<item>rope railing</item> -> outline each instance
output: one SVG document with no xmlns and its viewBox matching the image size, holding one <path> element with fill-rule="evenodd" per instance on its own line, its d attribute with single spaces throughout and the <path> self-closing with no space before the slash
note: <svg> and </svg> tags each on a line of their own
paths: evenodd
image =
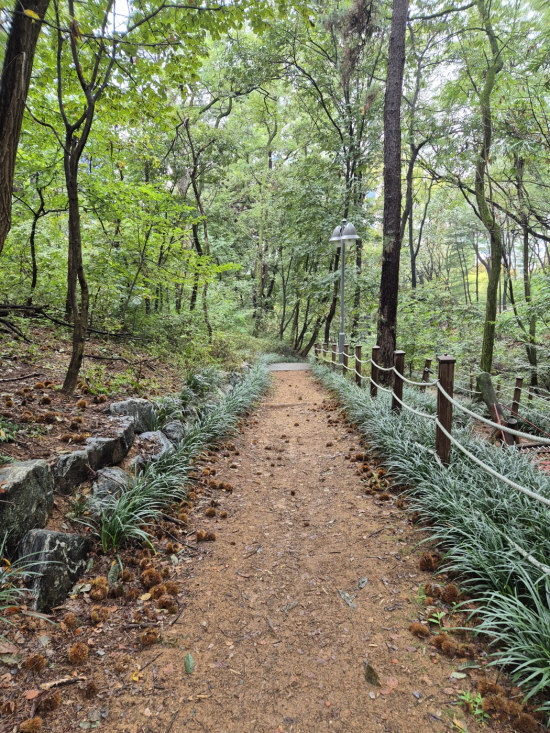
<svg viewBox="0 0 550 733">
<path fill-rule="evenodd" d="M 516 437 L 532 440 L 533 436 L 529 434 L 511 428 L 501 423 L 497 423 L 478 414 L 470 410 L 458 402 L 446 392 L 440 383 L 438 382 L 437 387 L 438 391 L 455 407 L 469 416 L 493 428 L 507 433 Z M 541 439 L 541 442 L 550 445 L 550 440 Z"/>
<path fill-rule="evenodd" d="M 513 488 L 545 505 L 550 507 L 550 499 L 544 497 L 529 489 L 518 484 L 507 477 L 499 473 L 475 456 L 447 431 L 440 421 L 436 417 L 436 424 L 454 446 L 457 448 L 473 462 L 483 469 L 485 472 L 502 481 Z"/>
<path fill-rule="evenodd" d="M 454 407 L 468 416 L 494 429 L 521 439 L 532 441 L 534 436 L 486 418 L 472 411 L 453 397 L 454 388 L 473 396 L 477 392 L 454 384 L 454 368 L 455 360 L 451 357 L 439 357 L 439 371 L 437 380 L 417 382 L 404 377 L 404 352 L 394 352 L 394 365 L 390 367 L 382 367 L 372 358 L 365 360 L 360 359 L 361 346 L 355 348 L 355 355 L 350 355 L 347 350 L 338 353 L 335 348 L 331 351 L 332 367 L 336 366 L 335 359 L 343 355 L 343 361 L 338 365 L 343 367 L 342 372 L 352 372 L 359 387 L 366 381 L 370 382 L 371 397 L 376 397 L 379 390 L 392 396 L 392 410 L 399 412 L 403 409 L 421 418 L 433 421 L 436 427 L 436 453 L 444 467 L 450 464 L 451 447 L 453 447 L 487 474 L 542 505 L 550 508 L 550 499 L 520 484 L 501 473 L 475 455 L 452 434 L 452 416 Z M 437 415 L 431 415 L 415 408 L 405 402 L 402 392 L 403 382 L 424 391 L 426 387 L 436 387 L 437 397 Z M 550 576 L 550 567 L 540 562 L 504 533 L 500 532 L 508 544 L 528 562 L 545 574 Z M 522 382 L 521 378 L 517 378 L 511 407 L 503 405 L 510 413 L 527 422 L 530 421 L 518 414 Z M 388 388 L 378 383 L 378 371 L 393 372 L 393 388 Z M 360 365 L 371 364 L 371 375 L 363 375 Z M 537 437 L 537 445 L 550 445 L 550 440 Z M 423 375 L 423 380 L 431 371 L 429 367 L 430 360 L 427 360 Z M 347 363 L 349 358 L 355 359 L 355 367 L 350 367 Z M 316 345 L 316 357 L 322 356 Z M 543 434 L 550 435 L 530 422 Z"/>
</svg>

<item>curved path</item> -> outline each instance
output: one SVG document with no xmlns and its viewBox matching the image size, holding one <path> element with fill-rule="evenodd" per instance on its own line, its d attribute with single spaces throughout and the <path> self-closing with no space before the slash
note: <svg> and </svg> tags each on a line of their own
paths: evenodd
<svg viewBox="0 0 550 733">
<path fill-rule="evenodd" d="M 424 731 L 460 730 L 451 721 L 465 719 L 460 707 L 452 705 L 461 689 L 470 689 L 470 680 L 450 677 L 460 662 L 442 657 L 408 631 L 409 624 L 424 612 L 418 590 L 430 576 L 418 570 L 417 541 L 404 513 L 389 502 L 376 502 L 366 494 L 356 464 L 344 456 L 362 451 L 358 438 L 330 411 L 327 396 L 306 371 L 283 371 L 274 373 L 274 388 L 234 442 L 239 454 L 216 455 L 216 480 L 229 482 L 236 488 L 232 494 L 209 490 L 201 498 L 194 518 L 197 526 L 216 530 L 217 540 L 199 560 L 189 560 L 183 575 L 186 596 L 184 614 L 164 635 L 164 644 L 143 652 L 138 659 L 144 672 L 111 701 L 111 713 L 103 729 L 128 733 L 198 731 L 213 733 L 318 733 L 322 731 L 417 733 Z M 209 521 L 203 513 L 214 495 L 230 518 Z M 365 662 L 380 676 L 379 688 L 365 679 Z M 192 674 L 185 673 L 184 658 L 189 651 L 196 663 Z M 468 731 L 480 730 L 469 716 Z"/>
</svg>

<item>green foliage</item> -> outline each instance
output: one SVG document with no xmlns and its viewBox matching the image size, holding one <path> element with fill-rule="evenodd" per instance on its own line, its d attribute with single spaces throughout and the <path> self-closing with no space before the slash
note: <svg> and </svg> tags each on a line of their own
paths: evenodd
<svg viewBox="0 0 550 733">
<path fill-rule="evenodd" d="M 157 518 L 168 505 L 185 498 L 193 461 L 199 453 L 212 443 L 223 439 L 234 429 L 241 415 L 252 406 L 266 388 L 269 381 L 269 375 L 264 363 L 258 363 L 243 380 L 230 391 L 225 398 L 214 404 L 206 406 L 201 417 L 188 427 L 182 440 L 174 451 L 165 454 L 155 462 L 150 463 L 138 477 L 134 484 L 117 495 L 111 495 L 101 503 L 100 516 L 88 518 L 74 517 L 79 521 L 91 527 L 100 541 L 104 552 L 115 551 L 130 538 L 150 545 L 149 534 L 146 527 Z M 198 383 L 203 388 L 207 381 L 204 376 Z M 208 372 L 212 380 L 214 372 Z"/>
<path fill-rule="evenodd" d="M 541 564 L 546 565 L 550 538 L 550 518 L 546 507 L 484 472 L 459 451 L 453 449 L 449 468 L 443 467 L 434 455 L 435 433 L 433 422 L 421 419 L 405 410 L 397 415 L 390 410 L 389 397 L 385 394 L 373 400 L 367 391 L 359 388 L 322 366 L 314 366 L 314 372 L 343 403 L 348 413 L 378 452 L 397 483 L 406 485 L 411 512 L 415 512 L 445 554 L 443 568 L 460 575 L 463 583 L 478 602 L 481 625 L 475 628 L 475 633 L 484 633 L 495 638 L 498 643 L 493 662 L 505 664 L 528 695 L 550 690 L 550 660 L 547 643 L 542 641 L 550 623 L 550 586 L 540 570 L 515 549 L 514 544 Z M 453 425 L 453 436 L 474 455 L 499 473 L 546 498 L 550 498 L 550 479 L 524 455 L 492 445 L 474 434 L 471 423 L 464 418 Z M 405 403 L 432 415 L 436 404 L 434 395 L 406 390 Z"/>
<path fill-rule="evenodd" d="M 0 415 L 0 443 L 7 442 L 12 442 L 15 438 L 18 430 L 18 426 L 6 418 Z"/>
</svg>

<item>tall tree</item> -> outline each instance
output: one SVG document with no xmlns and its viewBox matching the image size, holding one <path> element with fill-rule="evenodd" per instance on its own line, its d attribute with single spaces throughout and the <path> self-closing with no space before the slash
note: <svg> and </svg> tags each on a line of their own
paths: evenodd
<svg viewBox="0 0 550 733">
<path fill-rule="evenodd" d="M 408 0 L 392 0 L 392 18 L 388 60 L 384 113 L 384 200 L 382 270 L 381 274 L 377 333 L 381 365 L 390 366 L 393 362 L 393 355 L 396 345 L 396 334 L 401 238 L 401 105 L 405 56 L 405 41 L 408 6 Z"/>
<path fill-rule="evenodd" d="M 16 0 L 12 16 L 8 38 L 5 50 L 0 86 L 0 253 L 2 252 L 5 241 L 11 227 L 12 191 L 16 157 L 25 106 L 29 88 L 36 47 L 43 19 L 51 0 Z"/>
</svg>

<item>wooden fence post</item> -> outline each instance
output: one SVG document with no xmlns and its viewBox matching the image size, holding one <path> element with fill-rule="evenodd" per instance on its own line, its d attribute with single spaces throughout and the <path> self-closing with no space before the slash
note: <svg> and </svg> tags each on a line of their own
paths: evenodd
<svg viewBox="0 0 550 733">
<path fill-rule="evenodd" d="M 379 379 L 378 358 L 380 347 L 376 345 L 372 347 L 371 361 L 372 359 L 371 370 L 371 374 L 370 393 L 371 397 L 377 397 L 377 387 Z"/>
<path fill-rule="evenodd" d="M 333 371 L 336 367 L 337 345 L 338 344 L 334 343 L 333 342 L 332 347 L 332 365 Z"/>
<path fill-rule="evenodd" d="M 345 343 L 343 347 L 342 376 L 347 377 L 348 372 L 349 350 L 349 344 Z"/>
<path fill-rule="evenodd" d="M 315 361 L 318 362 L 320 361 L 320 348 L 321 348 L 319 343 L 316 343 L 314 349 Z"/>
<path fill-rule="evenodd" d="M 356 384 L 360 387 L 362 386 L 362 368 L 361 370 L 362 364 L 361 365 L 362 345 L 355 345 L 355 380 Z"/>
<path fill-rule="evenodd" d="M 517 417 L 518 412 L 520 403 L 523 384 L 523 377 L 516 377 L 512 408 L 513 417 Z"/>
<path fill-rule="evenodd" d="M 395 370 L 393 373 L 393 388 L 392 405 L 391 407 L 392 411 L 399 412 L 402 410 L 402 404 L 398 401 L 403 399 L 403 381 L 402 377 L 405 367 L 405 352 L 397 349 L 394 353 L 394 362 Z"/>
<path fill-rule="evenodd" d="M 424 371 L 423 372 L 421 381 L 424 382 L 428 382 L 429 380 L 430 375 L 431 371 L 430 369 L 432 361 L 431 359 L 426 358 L 425 363 Z M 420 391 L 425 392 L 426 387 L 422 387 L 421 386 Z"/>
<path fill-rule="evenodd" d="M 530 404 L 532 402 L 533 392 L 533 387 L 531 386 L 529 386 L 528 391 L 528 400 Z"/>
<path fill-rule="evenodd" d="M 456 360 L 454 357 L 445 355 L 437 358 L 439 363 L 438 378 L 441 386 L 450 397 L 453 397 L 454 389 L 454 371 Z M 451 402 L 438 390 L 437 399 L 437 417 L 443 428 L 450 434 L 452 429 L 452 417 L 453 407 Z M 436 427 L 436 452 L 444 466 L 448 466 L 450 462 L 450 457 L 451 441 L 442 431 L 438 424 Z"/>
</svg>

